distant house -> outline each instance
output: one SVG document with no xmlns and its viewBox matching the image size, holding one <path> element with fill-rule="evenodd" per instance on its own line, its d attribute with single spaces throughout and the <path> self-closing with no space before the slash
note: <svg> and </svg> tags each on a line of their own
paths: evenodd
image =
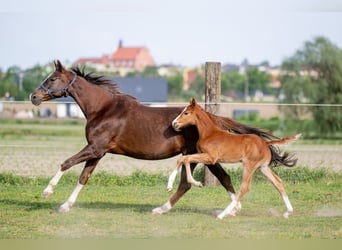
<svg viewBox="0 0 342 250">
<path fill-rule="evenodd" d="M 118 83 L 118 87 L 121 92 L 131 95 L 138 99 L 141 102 L 147 103 L 158 102 L 167 102 L 167 91 L 168 93 L 167 85 L 167 81 L 165 78 L 157 77 L 152 77 L 146 78 L 137 76 L 139 77 L 117 77 L 112 80 Z"/>
<path fill-rule="evenodd" d="M 71 117 L 74 118 L 84 118 L 84 115 L 82 111 L 78 105 L 75 101 L 71 96 L 67 96 L 69 97 L 64 97 L 56 99 L 57 102 L 56 107 L 56 116 L 59 118 Z"/>
<path fill-rule="evenodd" d="M 122 76 L 126 75 L 128 72 L 137 71 L 143 71 L 146 67 L 151 66 L 155 66 L 154 60 L 152 56 L 147 48 L 142 46 L 136 47 L 124 47 L 121 39 L 117 48 L 111 55 L 103 55 L 102 57 L 94 58 L 81 58 L 74 62 L 75 65 L 88 65 L 94 68 L 99 71 L 110 72 L 118 72 Z"/>
</svg>

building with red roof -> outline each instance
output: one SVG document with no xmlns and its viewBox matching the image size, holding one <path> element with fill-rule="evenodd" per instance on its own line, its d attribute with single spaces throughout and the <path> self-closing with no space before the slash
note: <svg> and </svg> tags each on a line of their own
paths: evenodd
<svg viewBox="0 0 342 250">
<path fill-rule="evenodd" d="M 74 62 L 75 65 L 79 65 L 81 64 L 90 66 L 95 68 L 100 71 L 111 72 L 118 72 L 122 76 L 126 75 L 128 72 L 137 71 L 143 71 L 146 67 L 151 66 L 156 66 L 153 58 L 146 47 L 124 47 L 121 40 L 119 42 L 118 48 L 114 51 L 112 55 L 104 55 L 98 58 L 81 58 Z"/>
</svg>

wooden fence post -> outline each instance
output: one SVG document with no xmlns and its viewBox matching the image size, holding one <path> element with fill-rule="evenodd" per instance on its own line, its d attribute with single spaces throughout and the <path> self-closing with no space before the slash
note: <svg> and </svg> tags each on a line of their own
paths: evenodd
<svg viewBox="0 0 342 250">
<path fill-rule="evenodd" d="M 219 111 L 219 105 L 221 93 L 221 63 L 217 62 L 206 62 L 205 67 L 205 110 L 214 114 Z M 207 167 L 205 167 L 204 174 L 205 177 L 204 184 L 205 185 L 213 186 L 218 184 L 218 180 L 210 171 Z"/>
</svg>

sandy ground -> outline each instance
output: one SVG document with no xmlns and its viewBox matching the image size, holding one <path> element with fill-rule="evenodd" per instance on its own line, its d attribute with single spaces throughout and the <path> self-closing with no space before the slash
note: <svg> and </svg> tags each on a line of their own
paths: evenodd
<svg viewBox="0 0 342 250">
<path fill-rule="evenodd" d="M 17 143 L 13 142 L 0 143 L 0 172 L 11 172 L 15 174 L 27 176 L 52 176 L 58 169 L 61 163 L 69 157 L 78 152 L 84 145 L 80 142 L 72 142 L 64 141 L 52 143 L 48 141 L 37 144 L 30 142 L 23 142 Z M 124 156 L 108 154 L 100 161 L 96 171 L 104 171 L 121 175 L 129 175 L 136 170 L 140 170 L 153 173 L 161 173 L 167 175 L 174 169 L 178 156 L 163 160 L 151 161 L 134 159 Z M 285 149 L 298 155 L 298 161 L 297 166 L 306 166 L 312 168 L 322 167 L 330 169 L 334 171 L 342 171 L 342 145 L 292 145 Z M 80 164 L 73 167 L 70 171 L 80 173 L 84 164 Z M 229 164 L 224 164 L 224 166 L 236 166 Z"/>
</svg>

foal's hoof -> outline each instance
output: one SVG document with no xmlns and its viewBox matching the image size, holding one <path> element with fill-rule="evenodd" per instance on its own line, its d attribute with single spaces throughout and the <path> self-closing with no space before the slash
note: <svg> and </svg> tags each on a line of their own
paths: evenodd
<svg viewBox="0 0 342 250">
<path fill-rule="evenodd" d="M 196 186 L 200 188 L 204 187 L 202 186 L 204 185 L 200 182 L 196 182 L 195 185 Z"/>
</svg>

